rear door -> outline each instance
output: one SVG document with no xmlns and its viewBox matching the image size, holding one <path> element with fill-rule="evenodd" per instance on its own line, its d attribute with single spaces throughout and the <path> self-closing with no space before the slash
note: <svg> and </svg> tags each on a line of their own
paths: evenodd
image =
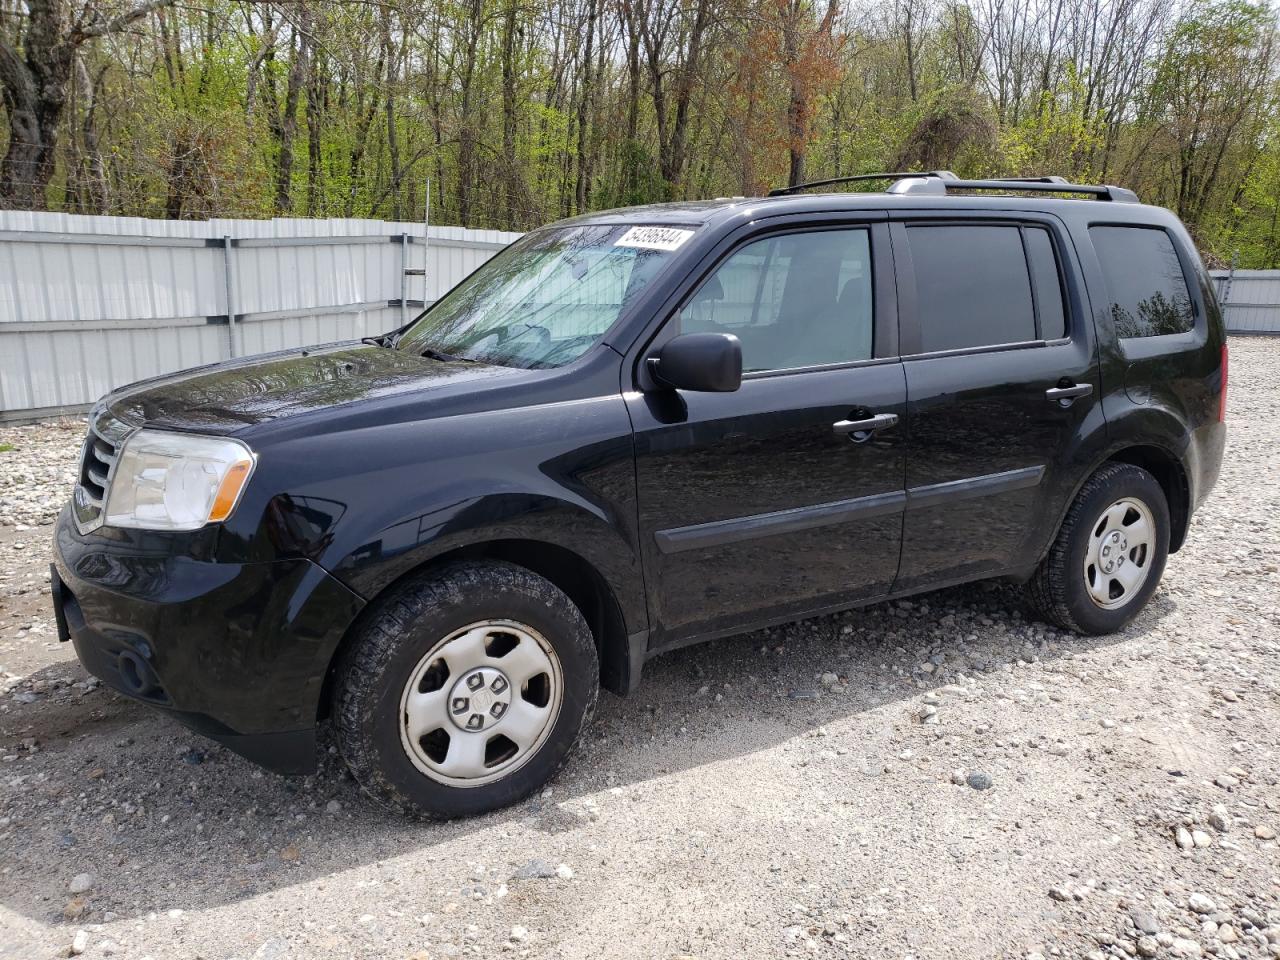
<svg viewBox="0 0 1280 960">
<path fill-rule="evenodd" d="M 663 326 L 642 356 L 679 333 L 715 331 L 736 334 L 743 344 L 745 374 L 740 389 L 729 394 L 652 389 L 638 361 L 636 387 L 625 394 L 635 431 L 640 530 L 648 593 L 659 646 L 842 605 L 889 592 L 898 567 L 903 503 L 905 382 L 896 351 L 895 296 L 887 230 L 882 212 L 857 220 L 748 229 L 713 253 L 668 310 Z M 879 417 L 874 428 L 852 428 Z"/>
<path fill-rule="evenodd" d="M 891 225 L 899 285 L 902 347 L 910 424 L 902 560 L 896 589 L 914 589 L 1012 572 L 1033 563 L 1052 537 L 1061 511 L 1090 461 L 1084 438 L 1103 438 L 1095 341 L 1067 234 L 1056 218 L 1033 215 L 1017 220 L 1006 214 L 958 220 L 929 215 L 905 217 Z"/>
</svg>

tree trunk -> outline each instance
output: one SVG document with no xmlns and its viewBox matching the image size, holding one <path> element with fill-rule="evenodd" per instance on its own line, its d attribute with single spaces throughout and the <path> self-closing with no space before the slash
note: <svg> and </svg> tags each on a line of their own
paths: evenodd
<svg viewBox="0 0 1280 960">
<path fill-rule="evenodd" d="M 394 94 L 388 93 L 385 103 L 387 143 L 390 168 L 389 173 L 392 204 L 391 216 L 394 221 L 402 220 L 401 192 L 400 187 L 403 174 L 400 159 L 399 144 L 396 125 L 396 103 Z"/>
<path fill-rule="evenodd" d="M 659 170 L 667 186 L 668 198 L 678 195 L 685 167 L 688 130 L 691 114 L 692 98 L 701 61 L 706 30 L 710 24 L 711 0 L 697 0 L 683 64 L 677 69 L 672 105 L 667 103 L 667 94 L 662 81 L 669 68 L 662 60 L 662 42 L 650 33 L 646 36 L 653 97 L 658 127 Z M 636 12 L 643 20 L 652 12 L 638 7 Z M 667 111 L 674 105 L 673 118 Z"/>
<path fill-rule="evenodd" d="M 308 51 L 306 38 L 296 28 L 293 33 L 292 58 L 286 84 L 284 108 L 279 118 L 277 129 L 278 147 L 275 182 L 275 197 L 274 206 L 277 213 L 287 214 L 292 211 L 291 189 L 294 160 L 294 147 L 297 131 L 297 114 L 300 95 L 307 72 Z"/>
<path fill-rule="evenodd" d="M 797 0 L 791 0 L 782 26 L 783 46 L 783 61 L 789 80 L 789 97 L 787 111 L 787 125 L 789 164 L 788 185 L 793 186 L 803 182 L 806 156 L 807 124 L 807 99 L 803 86 L 799 63 L 800 54 L 798 33 L 800 28 L 799 19 L 805 13 Z"/>
<path fill-rule="evenodd" d="M 585 49 L 582 58 L 582 87 L 577 110 L 577 143 L 576 147 L 577 173 L 574 196 L 576 212 L 584 212 L 587 206 L 588 188 L 590 174 L 590 166 L 588 156 L 588 129 L 590 108 L 593 95 L 593 51 L 598 11 L 598 0 L 589 0 L 586 33 Z"/>
<path fill-rule="evenodd" d="M 321 136 L 324 110 L 326 105 L 326 85 L 321 74 L 319 52 L 312 41 L 306 96 L 306 119 L 308 138 L 308 153 L 306 210 L 309 217 L 318 216 L 322 149 Z"/>
<path fill-rule="evenodd" d="M 357 91 L 356 98 L 357 124 L 354 137 L 354 141 L 349 153 L 348 174 L 348 195 L 343 215 L 349 218 L 354 216 L 355 204 L 359 191 L 359 179 L 364 156 L 367 148 L 368 137 L 378 106 L 377 83 L 383 72 L 386 53 L 386 45 L 380 45 L 378 59 L 372 73 L 373 80 L 365 82 Z"/>
<path fill-rule="evenodd" d="M 784 64 L 789 79 L 790 93 L 787 114 L 787 124 L 789 144 L 789 176 L 788 185 L 793 186 L 803 182 L 810 134 L 811 90 L 811 77 L 807 76 L 802 47 L 811 48 L 829 43 L 838 9 L 837 0 L 829 0 L 824 18 L 803 41 L 800 33 L 807 25 L 809 11 L 800 0 L 791 0 L 782 27 Z"/>
<path fill-rule="evenodd" d="M 44 209 L 45 191 L 53 175 L 60 122 L 64 111 L 77 43 L 72 38 L 61 0 L 29 0 L 27 28 L 23 43 L 24 57 L 5 42 L 0 40 L 0 75 L 9 122 L 9 141 L 6 153 L 0 164 L 0 203 L 19 209 Z"/>
<path fill-rule="evenodd" d="M 502 154 L 504 195 L 501 207 L 504 215 L 505 225 L 508 229 L 517 229 L 523 219 L 517 209 L 517 199 L 523 195 L 523 186 L 516 149 L 517 119 L 517 100 L 515 55 L 518 7 L 518 0 L 506 0 L 502 31 L 501 69 L 502 95 Z"/>
<path fill-rule="evenodd" d="M 83 92 L 84 99 L 81 126 L 81 143 L 80 160 L 76 171 L 79 206 L 82 212 L 102 215 L 108 212 L 109 194 L 105 162 L 100 148 L 96 122 L 96 109 L 106 69 L 100 71 L 96 80 L 91 79 L 82 59 L 77 58 L 76 66 L 77 82 Z"/>
<path fill-rule="evenodd" d="M 472 114 L 472 95 L 478 47 L 482 26 L 483 0 L 469 0 L 467 7 L 466 39 L 461 82 L 461 99 L 459 109 L 459 125 L 458 176 L 457 191 L 459 219 L 463 227 L 469 226 L 472 215 L 472 188 L 475 175 L 474 160 L 476 141 L 476 131 L 475 118 Z"/>
</svg>

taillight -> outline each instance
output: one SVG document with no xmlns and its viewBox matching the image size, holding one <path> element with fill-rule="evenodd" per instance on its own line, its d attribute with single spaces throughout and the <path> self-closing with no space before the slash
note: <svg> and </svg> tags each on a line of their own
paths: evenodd
<svg viewBox="0 0 1280 960">
<path fill-rule="evenodd" d="M 1227 398 L 1228 376 L 1228 345 L 1224 342 L 1221 349 L 1221 379 L 1218 418 L 1218 422 L 1225 422 L 1225 415 Z"/>
</svg>

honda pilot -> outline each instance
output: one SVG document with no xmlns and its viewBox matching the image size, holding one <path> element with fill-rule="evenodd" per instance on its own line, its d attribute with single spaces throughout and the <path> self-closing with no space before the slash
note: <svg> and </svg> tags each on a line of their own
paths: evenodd
<svg viewBox="0 0 1280 960">
<path fill-rule="evenodd" d="M 1023 582 L 1039 615 L 1069 632 L 1101 635 L 1121 629 L 1145 607 L 1218 475 L 1225 437 L 1226 339 L 1211 283 L 1181 222 L 1122 188 L 1043 180 L 963 180 L 944 172 L 880 175 L 885 191 L 811 193 L 807 184 L 762 197 L 665 204 L 590 214 L 532 231 L 499 253 L 405 327 L 383 336 L 232 361 L 138 383 L 109 394 L 92 409 L 75 492 L 57 522 L 52 585 L 60 632 L 92 675 L 282 774 L 314 769 L 318 723 L 328 721 L 342 756 L 369 795 L 408 813 L 443 818 L 486 812 L 524 797 L 557 773 L 589 719 L 600 687 L 622 695 L 635 689 L 650 657 L 707 639 L 991 577 Z"/>
</svg>

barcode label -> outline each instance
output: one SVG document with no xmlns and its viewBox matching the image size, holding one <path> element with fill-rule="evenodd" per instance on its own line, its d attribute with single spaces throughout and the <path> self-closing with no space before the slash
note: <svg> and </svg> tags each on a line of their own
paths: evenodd
<svg viewBox="0 0 1280 960">
<path fill-rule="evenodd" d="M 670 251 L 678 248 L 693 235 L 694 230 L 654 226 L 632 226 L 613 244 L 617 246 Z"/>
</svg>

